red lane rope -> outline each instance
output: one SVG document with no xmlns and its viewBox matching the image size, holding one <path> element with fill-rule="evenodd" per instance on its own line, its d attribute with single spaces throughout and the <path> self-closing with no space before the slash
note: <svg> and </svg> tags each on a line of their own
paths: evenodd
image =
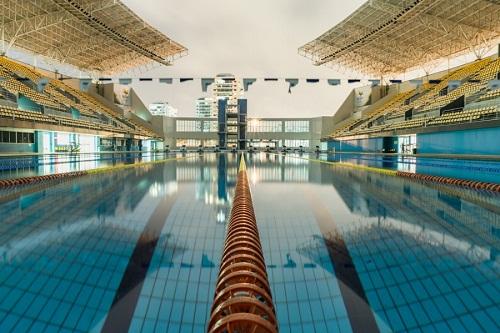
<svg viewBox="0 0 500 333">
<path fill-rule="evenodd" d="M 408 178 L 420 181 L 428 182 L 432 182 L 450 185 L 452 185 L 473 188 L 473 189 L 484 190 L 494 192 L 500 192 L 500 184 L 491 183 L 478 181 L 467 180 L 454 178 L 421 174 L 407 172 L 397 171 L 396 175 L 401 177 Z"/>
<path fill-rule="evenodd" d="M 238 332 L 273 333 L 278 333 L 278 325 L 274 308 L 263 255 L 247 176 L 243 162 L 238 175 L 233 205 L 231 212 L 216 289 L 207 331 L 211 333 L 234 333 Z"/>
<path fill-rule="evenodd" d="M 11 179 L 0 179 L 0 188 L 12 187 L 21 185 L 25 185 L 38 183 L 48 181 L 66 179 L 78 177 L 83 176 L 89 173 L 86 171 L 74 171 L 76 172 L 71 172 L 55 174 L 38 176 L 23 177 L 19 178 Z"/>
</svg>

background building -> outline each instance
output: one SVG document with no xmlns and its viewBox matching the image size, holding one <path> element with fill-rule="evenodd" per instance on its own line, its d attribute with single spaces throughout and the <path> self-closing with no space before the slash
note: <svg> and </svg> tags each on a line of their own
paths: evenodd
<svg viewBox="0 0 500 333">
<path fill-rule="evenodd" d="M 226 113 L 237 113 L 238 100 L 243 95 L 241 86 L 239 80 L 236 79 L 234 75 L 226 73 L 222 74 L 218 74 L 215 79 L 213 90 L 212 117 L 217 118 L 218 116 L 218 101 L 222 99 L 227 99 L 227 106 Z"/>
<path fill-rule="evenodd" d="M 159 116 L 176 117 L 178 114 L 178 110 L 175 108 L 169 105 L 168 102 L 156 102 L 158 103 L 154 103 L 150 104 L 148 108 L 151 115 L 155 116 Z"/>
<path fill-rule="evenodd" d="M 213 99 L 208 97 L 201 97 L 203 98 L 198 98 L 196 101 L 196 117 L 199 118 L 210 118 L 212 115 Z M 197 126 L 199 126 L 198 130 L 202 130 L 204 132 L 209 132 L 210 130 L 210 122 L 204 122 L 203 124 L 199 122 L 198 121 Z M 202 125 L 203 127 L 204 125 L 203 130 L 202 129 Z"/>
<path fill-rule="evenodd" d="M 208 118 L 212 117 L 212 115 L 213 99 L 208 97 L 201 97 L 203 98 L 198 98 L 196 101 L 196 106 L 195 116 L 198 118 Z"/>
</svg>

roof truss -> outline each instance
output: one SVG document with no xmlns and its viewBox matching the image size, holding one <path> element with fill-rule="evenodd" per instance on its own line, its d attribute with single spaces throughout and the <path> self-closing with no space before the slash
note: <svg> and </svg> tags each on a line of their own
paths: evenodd
<svg viewBox="0 0 500 333">
<path fill-rule="evenodd" d="M 0 4 L 1 35 L 3 52 L 14 46 L 72 65 L 86 71 L 112 74 L 151 62 L 170 65 L 173 60 L 187 54 L 187 49 L 164 35 L 146 23 L 118 0 L 2 0 Z"/>
<path fill-rule="evenodd" d="M 479 0 L 370 0 L 339 24 L 316 39 L 299 48 L 299 53 L 312 59 L 315 65 L 334 64 L 348 67 L 363 73 L 380 75 L 401 73 L 413 68 L 423 66 L 430 61 L 472 51 L 480 58 L 486 50 L 500 40 L 500 5 L 499 1 Z"/>
</svg>

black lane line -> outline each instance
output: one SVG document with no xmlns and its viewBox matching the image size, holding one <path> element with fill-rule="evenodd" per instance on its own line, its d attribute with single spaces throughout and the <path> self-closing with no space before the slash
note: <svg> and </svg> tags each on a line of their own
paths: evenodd
<svg viewBox="0 0 500 333">
<path fill-rule="evenodd" d="M 152 257 L 161 233 L 172 207 L 178 197 L 177 193 L 165 198 L 160 202 L 147 223 L 137 242 L 114 298 L 111 308 L 108 313 L 101 332 L 110 333 L 125 333 L 129 331 L 130 326 L 140 294 L 146 274 L 150 265 Z"/>
<path fill-rule="evenodd" d="M 379 332 L 379 329 L 357 272 L 347 247 L 329 211 L 320 200 L 320 198 L 312 191 L 306 191 L 306 196 L 310 204 L 319 227 L 329 254 L 335 273 L 353 332 L 358 333 Z"/>
</svg>

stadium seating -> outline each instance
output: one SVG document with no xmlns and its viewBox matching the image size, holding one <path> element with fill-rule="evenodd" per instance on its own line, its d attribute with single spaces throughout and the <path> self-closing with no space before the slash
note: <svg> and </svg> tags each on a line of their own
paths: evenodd
<svg viewBox="0 0 500 333">
<path fill-rule="evenodd" d="M 497 112 L 497 106 L 490 106 L 488 107 L 484 107 L 458 112 L 445 114 L 439 117 L 435 118 L 429 122 L 429 125 L 441 125 L 445 124 L 465 122 L 469 122 L 480 119 L 483 117 L 496 114 Z"/>
<path fill-rule="evenodd" d="M 364 116 L 360 119 L 347 120 L 332 133 L 331 137 L 342 137 L 380 132 L 384 131 L 415 128 L 426 126 L 439 126 L 469 121 L 483 120 L 489 115 L 496 114 L 496 107 L 478 107 L 473 110 L 461 111 L 437 116 L 445 106 L 463 96 L 466 103 L 472 103 L 500 97 L 500 89 L 488 91 L 488 82 L 496 78 L 500 70 L 500 59 L 485 58 L 461 67 L 444 75 L 435 83 L 426 82 L 419 89 L 415 89 L 393 96 L 382 106 L 371 113 Z M 447 90 L 451 81 L 459 81 L 460 85 L 451 91 Z M 402 120 L 408 110 L 412 110 L 412 119 Z"/>
<path fill-rule="evenodd" d="M 57 121 L 53 118 L 38 112 L 29 111 L 25 111 L 10 107 L 0 106 L 0 117 L 7 118 L 31 121 L 36 122 L 48 123 L 53 124 L 57 124 Z"/>
<path fill-rule="evenodd" d="M 0 81 L 0 86 L 12 93 L 16 95 L 22 94 L 24 96 L 28 98 L 37 104 L 46 106 L 57 109 L 63 109 L 63 106 L 57 102 L 51 97 L 44 94 L 38 92 L 32 89 L 26 85 L 14 79 L 10 78 L 10 79 Z"/>
<path fill-rule="evenodd" d="M 489 91 L 480 98 L 481 101 L 493 99 L 500 97 L 500 88 L 498 89 L 497 89 Z"/>
<path fill-rule="evenodd" d="M 0 56 L 0 94 L 6 99 L 12 100 L 13 96 L 18 96 L 22 95 L 39 105 L 58 111 L 67 113 L 68 117 L 60 115 L 54 116 L 38 112 L 36 113 L 12 109 L 2 111 L 2 117 L 9 117 L 14 116 L 19 119 L 48 122 L 67 126 L 107 131 L 117 133 L 126 133 L 143 136 L 154 137 L 158 135 L 137 121 L 126 119 L 119 113 L 103 104 L 90 95 L 74 88 L 57 79 L 49 79 L 42 93 L 33 89 L 44 76 L 34 69 L 11 60 L 4 56 Z M 70 112 L 72 108 L 78 110 L 80 114 L 97 120 L 93 121 L 72 118 Z M 108 123 L 102 123 L 103 118 L 108 119 Z"/>
</svg>

